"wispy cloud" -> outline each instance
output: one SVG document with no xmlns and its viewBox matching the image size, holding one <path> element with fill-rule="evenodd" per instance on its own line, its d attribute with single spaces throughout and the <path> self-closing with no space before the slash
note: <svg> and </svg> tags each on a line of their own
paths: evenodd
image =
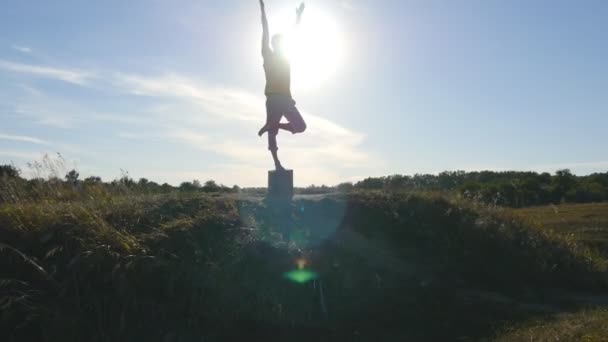
<svg viewBox="0 0 608 342">
<path fill-rule="evenodd" d="M 258 145 L 252 144 L 250 139 L 244 138 L 237 140 L 233 137 L 229 138 L 211 134 L 207 135 L 182 128 L 174 128 L 167 133 L 166 137 L 176 142 L 185 144 L 193 148 L 222 155 L 239 162 L 250 162 L 254 163 L 261 160 L 266 156 L 266 151 Z"/>
<path fill-rule="evenodd" d="M 114 73 L 115 84 L 130 93 L 136 95 L 182 99 L 201 106 L 207 113 L 215 115 L 226 120 L 236 120 L 252 122 L 261 122 L 264 115 L 264 98 L 249 93 L 245 91 L 222 87 L 206 85 L 184 77 L 173 74 L 157 77 L 145 77 L 119 73 Z M 349 137 L 356 141 L 360 141 L 363 137 L 327 119 L 305 112 L 305 117 L 312 129 L 312 134 L 330 135 L 342 138 Z"/>
<path fill-rule="evenodd" d="M 36 76 L 58 80 L 74 84 L 83 85 L 90 79 L 95 76 L 94 72 L 71 69 L 53 67 L 36 65 L 19 63 L 9 61 L 0 59 L 0 68 L 11 72 L 28 74 Z"/>
<path fill-rule="evenodd" d="M 107 92 L 150 98 L 149 105 L 138 113 L 98 113 L 84 105 L 55 98 L 44 92 L 26 92 L 31 101 L 22 101 L 16 105 L 16 113 L 34 118 L 39 123 L 66 128 L 74 127 L 92 120 L 116 123 L 117 131 L 107 133 L 126 139 L 161 139 L 174 144 L 178 150 L 186 148 L 204 151 L 213 162 L 207 166 L 214 171 L 208 174 L 218 176 L 217 180 L 248 185 L 261 185 L 265 176 L 261 174 L 251 178 L 251 182 L 242 183 L 237 174 L 243 170 L 264 170 L 272 164 L 265 137 L 261 140 L 255 133 L 265 120 L 265 98 L 241 89 L 214 85 L 175 73 L 167 73 L 154 76 L 109 71 L 101 72 L 21 64 L 0 60 L 0 69 L 79 84 L 88 84 L 91 89 L 104 88 Z M 296 136 L 283 132 L 279 136 L 280 153 L 287 166 L 297 168 L 299 173 L 298 184 L 331 184 L 343 180 L 352 168 L 366 170 L 378 164 L 376 160 L 361 149 L 365 136 L 328 119 L 300 108 L 308 126 L 307 132 Z M 140 130 L 143 124 L 147 127 L 145 135 L 132 133 L 129 128 Z M 235 173 L 225 168 L 217 168 L 218 163 L 233 166 L 239 171 Z"/>
<path fill-rule="evenodd" d="M 355 4 L 353 0 L 340 0 L 340 4 L 342 8 L 348 11 L 356 11 L 358 8 L 356 4 Z"/>
<path fill-rule="evenodd" d="M 197 105 L 211 114 L 230 119 L 249 121 L 254 121 L 259 114 L 261 99 L 246 92 L 228 88 L 206 85 L 185 77 L 173 74 L 169 74 L 157 77 L 147 77 L 122 73 L 113 73 L 114 85 L 127 92 L 134 95 L 164 98 L 171 98 L 189 102 Z"/>
<path fill-rule="evenodd" d="M 374 158 L 359 150 L 359 146 L 350 142 L 336 142 L 330 137 L 320 140 L 304 134 L 293 137 L 288 133 L 279 136 L 281 158 L 285 165 L 297 170 L 296 182 L 300 185 L 319 184 L 336 184 L 343 181 L 349 177 L 352 170 L 356 169 L 362 172 L 368 172 L 382 164 Z M 230 165 L 239 170 L 247 170 L 247 183 L 244 179 L 239 179 L 239 184 L 252 185 L 261 185 L 260 179 L 264 179 L 267 168 L 271 167 L 271 159 L 266 147 L 266 139 L 246 136 L 241 137 L 222 135 L 209 135 L 185 129 L 172 129 L 167 134 L 167 139 L 202 151 L 222 155 L 230 161 Z M 206 171 L 207 176 L 220 181 L 235 179 L 230 176 L 233 172 L 228 169 L 211 173 Z"/>
<path fill-rule="evenodd" d="M 210 86 L 179 75 L 169 74 L 158 77 L 147 77 L 124 74 L 114 74 L 116 86 L 131 94 L 178 100 L 201 108 L 194 118 L 182 114 L 171 122 L 170 126 L 166 128 L 166 137 L 173 141 L 186 144 L 194 148 L 223 155 L 234 162 L 243 163 L 254 161 L 262 161 L 261 166 L 269 159 L 265 139 L 260 140 L 249 133 L 254 122 L 262 125 L 265 117 L 264 98 L 244 91 L 225 87 Z M 301 111 L 308 124 L 308 129 L 305 133 L 294 138 L 289 134 L 283 132 L 279 137 L 280 146 L 292 159 L 291 166 L 309 169 L 321 164 L 341 169 L 348 167 L 366 168 L 380 163 L 359 148 L 364 140 L 364 136 L 327 119 L 306 111 Z M 213 124 L 221 129 L 212 130 L 206 125 L 199 130 L 195 130 L 197 118 L 202 115 L 211 115 L 215 117 Z M 163 109 L 171 112 L 170 107 Z"/>
<path fill-rule="evenodd" d="M 50 145 L 50 143 L 44 140 L 39 139 L 34 137 L 15 135 L 11 135 L 5 134 L 0 133 L 0 140 L 6 140 L 18 142 L 23 142 L 36 144 L 45 145 Z"/>
<path fill-rule="evenodd" d="M 18 45 L 13 45 L 12 47 L 13 49 L 22 53 L 29 54 L 33 52 L 32 48 L 26 46 Z"/>
<path fill-rule="evenodd" d="M 28 122 L 53 128 L 70 129 L 76 128 L 93 120 L 101 122 L 105 122 L 121 124 L 143 125 L 146 121 L 136 113 L 130 112 L 128 116 L 121 113 L 110 113 L 98 111 L 92 106 L 82 103 L 77 99 L 68 98 L 55 95 L 52 91 L 48 91 L 33 87 L 26 84 L 17 84 L 16 86 L 22 92 L 10 97 L 0 98 L 0 102 L 8 108 L 7 110 L 13 113 L 13 116 L 21 120 L 27 120 Z"/>
<path fill-rule="evenodd" d="M 88 112 L 74 105 L 66 101 L 39 91 L 35 93 L 30 93 L 26 96 L 14 99 L 10 104 L 14 113 L 19 117 L 27 120 L 36 124 L 56 128 L 68 129 L 76 126 L 79 122 L 83 121 Z"/>
<path fill-rule="evenodd" d="M 0 149 L 0 156 L 4 157 L 13 158 L 23 161 L 29 162 L 34 160 L 38 160 L 43 155 L 40 153 L 26 151 L 10 149 Z"/>
</svg>

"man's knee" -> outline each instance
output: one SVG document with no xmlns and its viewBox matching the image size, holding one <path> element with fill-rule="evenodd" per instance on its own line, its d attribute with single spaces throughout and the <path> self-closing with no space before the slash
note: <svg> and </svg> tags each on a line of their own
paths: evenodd
<svg viewBox="0 0 608 342">
<path fill-rule="evenodd" d="M 301 133 L 305 131 L 307 127 L 306 123 L 303 121 L 299 123 L 294 125 L 295 124 L 292 124 L 293 128 L 293 133 Z"/>
<path fill-rule="evenodd" d="M 278 135 L 279 130 L 278 126 L 271 126 L 268 131 L 268 134 L 274 136 Z"/>
</svg>

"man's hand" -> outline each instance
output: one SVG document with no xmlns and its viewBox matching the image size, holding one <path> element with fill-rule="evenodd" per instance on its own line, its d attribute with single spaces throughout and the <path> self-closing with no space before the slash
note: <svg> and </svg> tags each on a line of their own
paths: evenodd
<svg viewBox="0 0 608 342">
<path fill-rule="evenodd" d="M 296 8 L 297 19 L 296 17 L 296 26 L 299 26 L 301 19 L 302 14 L 305 8 L 305 4 L 303 3 L 302 2 L 298 8 Z"/>
<path fill-rule="evenodd" d="M 296 10 L 296 11 L 298 18 L 301 17 L 302 14 L 305 8 L 305 4 L 303 3 L 301 3 L 297 9 Z M 261 1 L 263 0 L 259 0 Z"/>
</svg>

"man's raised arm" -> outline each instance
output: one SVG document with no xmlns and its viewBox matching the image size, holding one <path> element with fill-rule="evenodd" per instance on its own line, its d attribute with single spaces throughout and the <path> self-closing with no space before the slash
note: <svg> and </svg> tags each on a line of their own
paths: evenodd
<svg viewBox="0 0 608 342">
<path fill-rule="evenodd" d="M 268 23 L 265 10 L 265 5 L 263 0 L 259 0 L 261 11 L 261 17 L 263 29 L 262 44 L 262 56 L 266 57 L 270 54 L 271 50 L 270 51 L 269 40 L 269 32 Z"/>
<path fill-rule="evenodd" d="M 302 2 L 296 10 L 297 17 L 296 20 L 296 26 L 300 24 L 301 20 L 301 17 L 303 12 L 305 8 L 305 4 L 303 3 Z"/>
</svg>

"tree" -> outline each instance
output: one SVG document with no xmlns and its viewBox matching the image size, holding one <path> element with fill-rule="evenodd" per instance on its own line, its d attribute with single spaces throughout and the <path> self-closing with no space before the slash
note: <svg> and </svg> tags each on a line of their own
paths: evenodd
<svg viewBox="0 0 608 342">
<path fill-rule="evenodd" d="M 76 184 L 78 183 L 79 173 L 75 170 L 70 170 L 65 176 L 65 178 L 67 182 L 72 184 Z"/>
<path fill-rule="evenodd" d="M 190 182 L 182 182 L 179 187 L 179 189 L 180 191 L 189 192 L 198 190 L 200 187 L 200 182 L 196 181 Z"/>
<path fill-rule="evenodd" d="M 351 192 L 354 187 L 352 182 L 345 182 L 337 185 L 336 187 L 339 192 Z"/>
<path fill-rule="evenodd" d="M 576 184 L 576 180 L 575 176 L 571 173 L 569 169 L 565 169 L 556 171 L 556 175 L 552 180 L 553 196 L 555 201 L 561 202 L 565 199 L 565 195 L 574 188 Z"/>
<path fill-rule="evenodd" d="M 96 176 L 91 176 L 84 179 L 84 181 L 85 184 L 98 184 L 102 183 L 102 179 L 100 177 Z"/>
<path fill-rule="evenodd" d="M 161 192 L 166 193 L 168 193 L 174 190 L 174 187 L 169 184 L 165 182 L 160 186 Z"/>
<path fill-rule="evenodd" d="M 375 178 L 369 177 L 359 182 L 355 185 L 359 188 L 366 189 L 382 189 L 384 185 L 384 182 L 382 178 Z"/>
<path fill-rule="evenodd" d="M 8 165 L 0 165 L 0 177 L 3 178 L 18 178 L 20 174 L 20 170 L 15 167 L 15 166 L 6 164 Z"/>
<path fill-rule="evenodd" d="M 203 191 L 206 192 L 218 192 L 222 189 L 221 188 L 214 180 L 208 180 L 202 188 Z"/>
<path fill-rule="evenodd" d="M 464 183 L 463 180 L 464 180 L 465 172 L 463 171 L 445 171 L 440 173 L 437 177 L 437 182 L 439 186 L 442 190 L 450 190 L 455 188 Z"/>
</svg>

